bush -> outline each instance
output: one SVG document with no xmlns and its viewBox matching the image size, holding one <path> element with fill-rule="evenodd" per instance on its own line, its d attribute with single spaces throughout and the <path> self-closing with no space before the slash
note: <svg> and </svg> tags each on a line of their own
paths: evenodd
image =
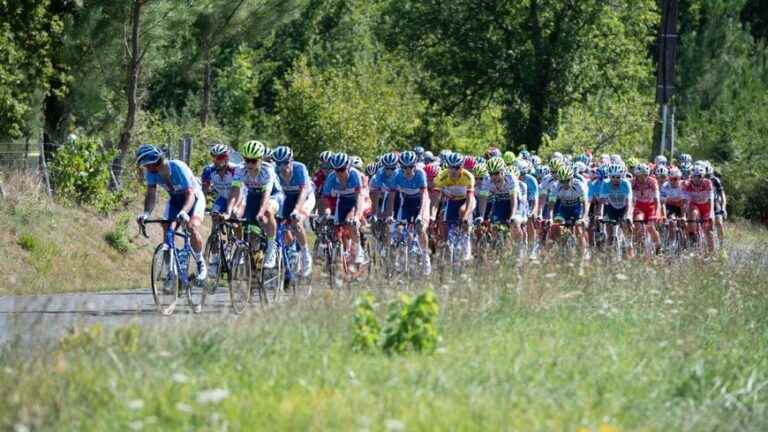
<svg viewBox="0 0 768 432">
<path fill-rule="evenodd" d="M 24 233 L 18 237 L 17 243 L 20 247 L 26 251 L 31 252 L 38 251 L 36 250 L 41 250 L 41 244 L 38 238 L 30 234 Z"/>
<path fill-rule="evenodd" d="M 401 354 L 411 350 L 418 352 L 431 353 L 436 349 L 439 338 L 437 326 L 437 320 L 439 309 L 436 297 L 433 290 L 429 289 L 414 299 L 405 294 L 401 294 L 399 301 L 392 302 L 389 307 L 390 311 L 387 318 L 387 327 L 384 332 L 384 339 L 382 345 L 383 351 L 388 354 Z"/>
<path fill-rule="evenodd" d="M 117 219 L 114 230 L 108 232 L 105 236 L 105 241 L 115 250 L 122 254 L 126 254 L 131 251 L 131 244 L 127 234 L 128 223 L 131 221 L 130 217 L 126 214 L 122 214 Z"/>
<path fill-rule="evenodd" d="M 364 352 L 368 353 L 372 352 L 378 348 L 380 340 L 381 327 L 376 316 L 375 309 L 376 308 L 375 297 L 370 293 L 364 293 L 357 299 L 355 309 L 352 347 L 355 352 Z"/>
<path fill-rule="evenodd" d="M 110 165 L 115 155 L 115 151 L 106 151 L 99 140 L 85 137 L 75 140 L 57 150 L 50 166 L 52 181 L 58 196 L 82 204 L 94 204 L 101 197 L 109 193 L 108 189 L 110 178 Z"/>
</svg>

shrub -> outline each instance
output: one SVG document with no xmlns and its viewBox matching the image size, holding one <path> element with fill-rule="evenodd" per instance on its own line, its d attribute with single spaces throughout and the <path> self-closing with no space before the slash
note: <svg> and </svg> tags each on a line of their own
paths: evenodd
<svg viewBox="0 0 768 432">
<path fill-rule="evenodd" d="M 388 354 L 401 354 L 411 350 L 418 352 L 431 353 L 436 349 L 439 341 L 439 334 L 437 326 L 437 320 L 439 309 L 436 297 L 433 290 L 429 289 L 414 299 L 405 294 L 401 294 L 399 300 L 392 302 L 389 307 L 389 312 L 382 347 L 383 351 Z"/>
<path fill-rule="evenodd" d="M 105 236 L 105 241 L 113 248 L 121 254 L 127 254 L 131 249 L 131 244 L 127 234 L 128 225 L 131 219 L 129 215 L 125 214 L 121 214 L 117 219 L 114 230 L 108 232 Z"/>
<path fill-rule="evenodd" d="M 378 348 L 380 340 L 381 328 L 375 313 L 376 304 L 374 296 L 370 293 L 364 293 L 356 300 L 354 319 L 353 336 L 352 347 L 355 352 L 365 352 L 370 353 Z"/>
<path fill-rule="evenodd" d="M 38 238 L 30 234 L 24 233 L 18 237 L 17 243 L 21 248 L 29 252 L 33 252 L 41 249 L 41 244 Z"/>
<path fill-rule="evenodd" d="M 99 197 L 107 193 L 110 179 L 110 165 L 115 155 L 115 151 L 106 151 L 98 140 L 86 137 L 77 139 L 62 147 L 55 153 L 50 169 L 53 183 L 59 196 L 82 204 L 94 204 Z"/>
</svg>

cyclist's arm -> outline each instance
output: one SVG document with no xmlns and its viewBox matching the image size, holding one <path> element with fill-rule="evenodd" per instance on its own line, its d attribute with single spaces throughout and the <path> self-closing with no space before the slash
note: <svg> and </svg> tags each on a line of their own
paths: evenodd
<svg viewBox="0 0 768 432">
<path fill-rule="evenodd" d="M 240 188 L 239 184 L 233 183 L 230 187 L 230 189 L 227 201 L 226 209 L 225 214 L 230 215 L 234 206 L 235 202 L 240 195 Z"/>
<path fill-rule="evenodd" d="M 295 207 L 296 211 L 304 208 L 304 206 L 310 187 L 306 184 L 302 186 L 301 186 Z"/>
<path fill-rule="evenodd" d="M 512 193 L 511 196 L 511 205 L 512 209 L 510 219 L 512 218 L 517 214 L 519 202 L 518 195 L 520 194 L 516 193 Z"/>
<path fill-rule="evenodd" d="M 147 214 L 151 214 L 156 204 L 157 196 L 157 187 L 153 185 L 154 186 L 147 186 L 145 195 L 144 206 L 144 212 Z"/>
<path fill-rule="evenodd" d="M 480 217 L 484 217 L 484 209 L 486 208 L 487 204 L 487 196 L 484 194 L 479 194 L 479 198 L 477 198 L 477 208 L 481 209 L 480 216 Z"/>
<path fill-rule="evenodd" d="M 392 191 L 386 191 L 384 192 L 387 196 L 387 203 L 386 208 L 384 214 L 385 219 L 393 216 L 394 210 L 395 194 L 398 192 Z"/>
<path fill-rule="evenodd" d="M 430 202 L 431 209 L 430 212 L 430 220 L 436 219 L 437 217 L 439 204 L 441 201 L 442 195 L 441 190 L 437 189 L 434 191 L 435 195 L 435 199 Z"/>
<path fill-rule="evenodd" d="M 474 191 L 475 190 L 471 189 L 467 191 L 466 198 L 466 203 L 467 207 L 464 219 L 469 222 L 471 222 L 472 215 L 474 210 L 477 203 L 474 195 Z"/>
<path fill-rule="evenodd" d="M 271 192 L 273 186 L 271 182 L 266 185 L 267 187 L 262 188 L 262 193 L 260 205 L 260 209 L 256 217 L 263 217 L 268 202 L 271 196 L 270 192 Z"/>
<path fill-rule="evenodd" d="M 354 209 L 354 217 L 357 222 L 361 221 L 363 217 L 364 207 L 363 205 L 364 201 L 364 191 L 362 187 L 358 186 L 356 193 L 356 203 Z"/>
</svg>

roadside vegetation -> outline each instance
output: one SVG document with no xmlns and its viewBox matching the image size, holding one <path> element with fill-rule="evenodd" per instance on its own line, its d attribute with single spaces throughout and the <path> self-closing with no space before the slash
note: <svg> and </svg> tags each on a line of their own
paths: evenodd
<svg viewBox="0 0 768 432">
<path fill-rule="evenodd" d="M 398 302 L 399 293 L 374 282 L 370 297 L 355 293 L 320 291 L 308 300 L 258 310 L 237 318 L 233 315 L 179 316 L 146 326 L 132 325 L 110 329 L 98 326 L 77 329 L 58 340 L 29 345 L 7 345 L 0 359 L 0 427 L 5 429 L 136 430 L 282 430 L 286 429 L 343 430 L 556 430 L 603 431 L 635 430 L 726 431 L 765 430 L 768 426 L 768 309 L 766 231 L 742 225 L 731 231 L 727 259 L 704 261 L 686 259 L 657 265 L 641 265 L 636 261 L 607 265 L 530 265 L 519 275 L 507 268 L 479 280 L 476 275 L 454 286 L 433 286 L 440 312 L 436 324 L 440 337 L 435 350 L 399 352 L 360 348 L 361 327 L 380 334 L 373 321 L 387 322 L 389 302 Z"/>
</svg>

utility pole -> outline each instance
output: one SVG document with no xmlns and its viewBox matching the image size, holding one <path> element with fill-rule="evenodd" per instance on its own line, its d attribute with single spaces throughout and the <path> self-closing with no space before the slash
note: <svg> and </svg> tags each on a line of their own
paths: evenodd
<svg viewBox="0 0 768 432">
<path fill-rule="evenodd" d="M 657 78 L 656 101 L 660 106 L 661 132 L 653 147 L 653 156 L 664 154 L 669 150 L 670 160 L 674 154 L 674 107 L 669 103 L 674 93 L 675 67 L 678 41 L 677 26 L 679 0 L 661 0 L 661 6 L 662 18 L 658 41 Z"/>
</svg>

